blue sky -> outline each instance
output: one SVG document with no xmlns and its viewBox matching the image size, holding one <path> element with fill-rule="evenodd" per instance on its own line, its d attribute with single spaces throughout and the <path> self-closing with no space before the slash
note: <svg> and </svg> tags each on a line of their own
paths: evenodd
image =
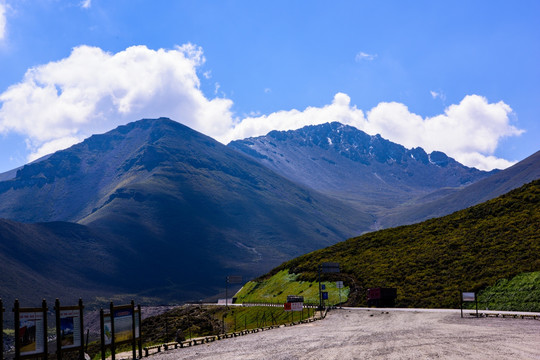
<svg viewBox="0 0 540 360">
<path fill-rule="evenodd" d="M 331 121 L 339 121 L 407 146 L 443 151 L 462 163 L 484 169 L 507 167 L 539 150 L 540 78 L 540 26 L 537 20 L 540 9 L 539 1 L 268 1 L 0 0 L 0 172 L 10 170 L 38 157 L 143 117 L 167 116 L 226 143 L 232 139 L 263 135 L 274 129 L 284 130 Z"/>
</svg>

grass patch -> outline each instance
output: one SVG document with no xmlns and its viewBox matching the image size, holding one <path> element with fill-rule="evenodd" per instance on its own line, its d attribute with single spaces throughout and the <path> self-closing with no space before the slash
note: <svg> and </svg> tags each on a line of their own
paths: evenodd
<svg viewBox="0 0 540 360">
<path fill-rule="evenodd" d="M 521 273 L 510 279 L 500 279 L 492 286 L 488 287 L 484 290 L 479 292 L 478 297 L 479 308 L 492 310 L 513 311 L 524 311 L 535 312 L 540 311 L 540 272 Z"/>
<path fill-rule="evenodd" d="M 290 273 L 288 269 L 284 269 L 265 279 L 261 279 L 248 282 L 235 296 L 239 303 L 259 302 L 280 303 L 285 303 L 288 295 L 296 295 L 303 296 L 305 303 L 319 304 L 319 291 L 318 282 L 314 281 L 301 281 L 299 275 Z M 326 288 L 324 291 L 328 292 L 329 296 L 327 303 L 331 305 L 338 304 L 340 299 L 340 292 L 334 281 L 325 281 L 320 284 L 324 284 Z M 341 289 L 341 302 L 347 301 L 350 290 L 348 286 Z"/>
</svg>

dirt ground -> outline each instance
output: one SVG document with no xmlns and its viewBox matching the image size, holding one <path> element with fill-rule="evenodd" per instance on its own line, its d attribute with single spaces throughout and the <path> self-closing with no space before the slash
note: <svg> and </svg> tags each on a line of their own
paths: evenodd
<svg viewBox="0 0 540 360">
<path fill-rule="evenodd" d="M 370 310 L 343 309 L 330 312 L 325 320 L 290 327 L 286 327 L 213 342 L 208 344 L 158 353 L 149 357 L 150 360 L 207 359 L 233 360 L 244 359 L 340 359 L 483 359 L 540 359 L 540 321 L 529 319 L 460 317 L 459 311 L 445 312 L 388 311 Z"/>
</svg>

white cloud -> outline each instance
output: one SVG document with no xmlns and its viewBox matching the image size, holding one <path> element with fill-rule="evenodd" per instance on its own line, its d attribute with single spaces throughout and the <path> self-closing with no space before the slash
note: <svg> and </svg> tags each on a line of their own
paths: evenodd
<svg viewBox="0 0 540 360">
<path fill-rule="evenodd" d="M 443 151 L 465 165 L 477 167 L 484 170 L 510 166 L 511 162 L 502 159 L 498 159 L 493 156 L 500 140 L 505 137 L 519 135 L 524 132 L 510 124 L 510 116 L 512 109 L 502 101 L 497 103 L 488 103 L 486 98 L 476 95 L 468 95 L 458 104 L 447 107 L 443 114 L 427 118 L 423 118 L 409 111 L 405 105 L 397 103 L 380 103 L 368 113 L 367 131 L 372 133 L 377 132 L 384 137 L 408 147 L 422 146 L 428 152 L 436 150 Z"/>
<path fill-rule="evenodd" d="M 81 5 L 81 7 L 85 9 L 89 9 L 91 6 L 91 1 L 93 0 L 83 0 L 80 5 Z"/>
<path fill-rule="evenodd" d="M 4 39 L 5 39 L 6 33 L 6 6 L 4 2 L 2 1 L 0 1 L 0 41 Z"/>
<path fill-rule="evenodd" d="M 377 56 L 377 54 L 370 54 L 363 52 L 358 52 L 355 57 L 355 61 L 357 62 L 364 61 L 362 60 L 370 61 L 374 60 Z"/>
<path fill-rule="evenodd" d="M 224 143 L 235 139 L 264 135 L 273 130 L 288 130 L 335 121 L 356 127 L 372 135 L 380 134 L 385 138 L 410 148 L 420 146 L 429 152 L 436 150 L 443 151 L 464 164 L 484 169 L 508 167 L 512 162 L 493 156 L 501 138 L 518 135 L 523 132 L 510 124 L 511 108 L 503 102 L 489 103 L 486 98 L 476 95 L 468 95 L 458 104 L 447 107 L 443 114 L 426 118 L 411 112 L 404 104 L 393 102 L 379 104 L 366 113 L 352 104 L 350 97 L 343 93 L 337 93 L 330 104 L 320 107 L 308 107 L 303 110 L 294 109 L 263 115 L 254 112 L 242 119 L 234 118 L 231 110 L 233 102 L 223 96 L 208 99 L 200 89 L 200 82 L 197 71 L 205 60 L 199 47 L 189 44 L 170 50 L 152 50 L 142 46 L 134 46 L 113 55 L 95 47 L 83 46 L 75 47 L 69 57 L 29 69 L 20 83 L 14 84 L 0 95 L 0 133 L 16 132 L 26 137 L 31 160 L 73 144 L 93 134 L 105 132 L 119 125 L 143 118 L 169 117 Z"/>
<path fill-rule="evenodd" d="M 332 103 L 321 108 L 315 107 L 309 107 L 302 111 L 297 110 L 281 111 L 257 117 L 248 117 L 244 119 L 226 134 L 218 139 L 226 143 L 231 140 L 254 136 L 263 135 L 273 130 L 288 130 L 297 129 L 307 125 L 315 125 L 335 121 L 356 126 L 360 125 L 364 120 L 363 112 L 355 107 L 350 107 L 350 99 L 347 94 L 339 93 L 334 96 Z"/>
<path fill-rule="evenodd" d="M 438 98 L 444 101 L 446 100 L 446 96 L 442 91 L 438 92 L 434 91 L 430 91 L 430 93 L 433 99 L 437 99 Z"/>
<path fill-rule="evenodd" d="M 201 91 L 196 69 L 205 61 L 201 49 L 190 44 L 170 50 L 151 50 L 143 46 L 134 46 L 113 55 L 95 47 L 83 46 L 75 47 L 68 58 L 29 69 L 20 83 L 13 85 L 0 95 L 0 134 L 12 131 L 27 136 L 32 160 L 50 151 L 59 150 L 93 134 L 107 131 L 117 126 L 137 119 L 164 116 L 170 117 L 210 136 L 217 136 L 224 133 L 232 126 L 231 101 L 223 98 L 207 99 Z"/>
<path fill-rule="evenodd" d="M 421 146 L 428 152 L 436 150 L 444 152 L 463 164 L 486 170 L 509 167 L 513 163 L 493 156 L 499 142 L 503 137 L 516 136 L 523 132 L 510 124 L 511 108 L 503 102 L 489 103 L 486 98 L 476 95 L 467 96 L 457 105 L 452 105 L 445 109 L 444 114 L 426 118 L 410 112 L 404 104 L 393 102 L 379 104 L 364 115 L 363 111 L 350 104 L 350 98 L 346 94 L 338 93 L 331 104 L 320 108 L 309 107 L 302 111 L 294 110 L 278 112 L 258 117 L 249 117 L 241 121 L 226 136 L 226 140 L 262 135 L 274 129 L 281 130 L 291 130 L 307 125 L 336 121 L 356 127 L 371 135 L 380 134 L 385 138 L 409 148 Z"/>
</svg>

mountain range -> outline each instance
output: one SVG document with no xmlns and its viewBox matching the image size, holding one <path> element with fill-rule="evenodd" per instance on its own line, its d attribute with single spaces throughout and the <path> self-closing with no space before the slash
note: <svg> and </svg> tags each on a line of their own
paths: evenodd
<svg viewBox="0 0 540 360">
<path fill-rule="evenodd" d="M 411 149 L 384 139 L 379 135 L 371 136 L 353 127 L 334 122 L 315 126 L 307 126 L 298 130 L 286 131 L 272 131 L 268 135 L 230 142 L 229 146 L 241 151 L 290 180 L 300 183 L 325 194 L 349 203 L 354 207 L 374 215 L 376 221 L 373 225 L 372 230 L 380 228 L 389 212 L 397 207 L 423 204 L 446 196 L 482 179 L 488 178 L 498 171 L 485 172 L 462 165 L 442 152 L 434 151 L 429 154 L 419 147 Z M 424 216 L 413 217 L 408 221 L 413 222 L 424 220 Z"/>
<path fill-rule="evenodd" d="M 473 186 L 496 177 L 499 189 L 518 187 L 526 176 L 540 177 L 537 157 L 530 160 L 530 166 L 516 165 L 513 169 L 489 173 L 464 166 L 440 152 L 427 153 L 420 148 L 410 150 L 377 136 L 370 136 L 352 127 L 332 123 L 286 132 L 271 132 L 267 136 L 236 141 L 226 146 L 169 118 L 141 120 L 89 138 L 81 143 L 0 175 L 0 219 L 0 243 L 1 297 L 40 298 L 46 295 L 67 298 L 109 296 L 125 294 L 156 302 L 178 302 L 206 298 L 224 291 L 226 275 L 241 275 L 246 279 L 257 276 L 294 257 L 395 222 L 406 222 L 433 215 L 428 205 L 440 200 L 437 210 L 444 213 L 461 202 L 455 201 L 446 206 L 445 197 L 464 193 Z M 484 185 L 473 194 L 482 193 L 478 200 L 491 196 Z"/>
<path fill-rule="evenodd" d="M 111 269 L 98 277 L 80 270 L 86 268 L 89 254 L 81 257 L 78 252 L 63 254 L 78 261 L 64 268 L 67 277 L 78 274 L 80 283 L 95 284 L 98 278 L 106 284 L 115 284 L 119 293 L 135 293 L 175 301 L 194 300 L 218 293 L 225 285 L 225 276 L 235 274 L 250 278 L 294 256 L 332 244 L 367 229 L 372 220 L 370 215 L 349 208 L 346 204 L 284 178 L 241 153 L 174 121 L 162 118 L 135 122 L 101 135 L 96 135 L 68 149 L 60 151 L 41 161 L 26 165 L 17 171 L 15 177 L 0 183 L 0 217 L 23 223 L 52 222 L 71 222 L 80 225 L 73 230 L 76 237 L 88 239 L 88 231 L 100 235 L 92 240 L 98 248 L 105 246 Z M 57 249 L 66 239 L 53 233 L 32 240 L 41 248 Z M 20 238 L 2 237 L 2 246 L 24 250 Z M 101 255 L 96 254 L 94 262 L 105 261 Z M 27 224 L 17 224 L 28 230 Z M 14 265 L 12 272 L 20 270 Z"/>
</svg>

